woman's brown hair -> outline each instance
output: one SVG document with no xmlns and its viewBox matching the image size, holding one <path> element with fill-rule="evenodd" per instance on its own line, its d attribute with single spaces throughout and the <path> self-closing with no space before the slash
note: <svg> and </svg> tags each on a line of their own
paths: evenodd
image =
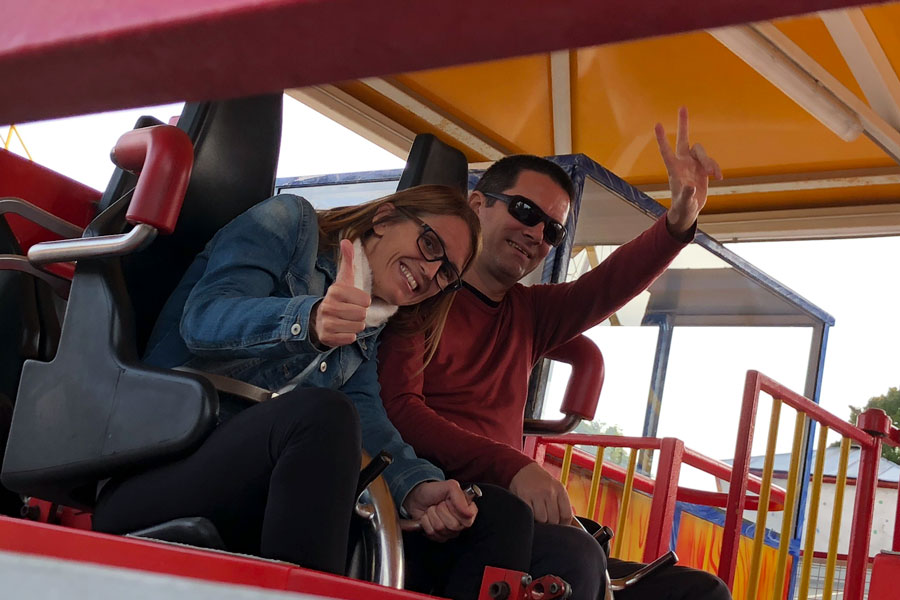
<svg viewBox="0 0 900 600">
<path fill-rule="evenodd" d="M 378 221 L 385 222 L 407 220 L 409 214 L 422 219 L 430 215 L 453 215 L 464 220 L 469 229 L 472 252 L 462 267 L 460 276 L 468 269 L 481 247 L 480 222 L 463 193 L 450 187 L 437 185 L 423 185 L 404 190 L 379 199 L 356 206 L 335 208 L 318 213 L 319 238 L 319 251 L 331 249 L 336 252 L 342 238 L 354 240 L 372 235 L 375 216 L 381 206 L 389 202 L 397 209 Z M 391 327 L 403 334 L 425 333 L 425 347 L 424 362 L 426 366 L 435 353 L 454 295 L 450 293 L 440 293 L 412 306 L 401 307 L 391 321 Z"/>
</svg>

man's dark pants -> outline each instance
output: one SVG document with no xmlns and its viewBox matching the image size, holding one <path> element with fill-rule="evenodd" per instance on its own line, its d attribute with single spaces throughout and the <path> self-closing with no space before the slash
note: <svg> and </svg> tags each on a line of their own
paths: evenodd
<svg viewBox="0 0 900 600">
<path fill-rule="evenodd" d="M 573 586 L 573 600 L 602 598 L 603 588 L 603 569 L 607 567 L 611 578 L 621 577 L 639 568 L 642 564 L 612 559 L 608 560 L 599 545 L 590 535 L 574 527 L 536 523 L 532 548 L 531 574 L 536 577 L 550 573 L 559 575 Z M 615 592 L 615 600 L 731 600 L 730 591 L 719 578 L 704 571 L 675 565 L 662 570 L 625 590 Z"/>
</svg>

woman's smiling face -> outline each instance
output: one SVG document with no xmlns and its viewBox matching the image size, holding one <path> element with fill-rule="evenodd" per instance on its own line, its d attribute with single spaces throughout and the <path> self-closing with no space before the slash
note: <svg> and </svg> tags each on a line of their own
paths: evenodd
<svg viewBox="0 0 900 600">
<path fill-rule="evenodd" d="M 461 273 L 472 252 L 470 229 L 463 219 L 457 216 L 424 213 L 418 217 L 422 223 L 399 214 L 399 220 L 392 219 L 382 220 L 387 215 L 394 213 L 397 209 L 390 205 L 385 205 L 377 212 L 373 228 L 374 234 L 363 243 L 372 273 L 372 295 L 394 305 L 403 306 L 417 304 L 441 291 L 441 287 L 435 279 L 439 270 L 448 268 L 439 260 L 427 261 L 420 248 L 418 240 L 425 230 L 423 223 L 433 230 L 457 273 Z M 434 236 L 429 236 L 423 241 L 428 249 L 433 246 Z M 436 254 L 440 254 L 440 248 L 436 248 Z"/>
</svg>

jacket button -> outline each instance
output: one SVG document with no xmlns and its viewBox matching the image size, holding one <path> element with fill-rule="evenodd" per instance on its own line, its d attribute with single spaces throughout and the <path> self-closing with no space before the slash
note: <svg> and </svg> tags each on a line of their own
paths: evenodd
<svg viewBox="0 0 900 600">
<path fill-rule="evenodd" d="M 291 326 L 290 330 L 292 335 L 296 336 L 300 334 L 302 330 L 301 326 L 299 323 L 295 323 Z"/>
<path fill-rule="evenodd" d="M 327 369 L 327 363 L 324 361 L 320 363 L 319 368 L 320 372 L 324 373 Z"/>
</svg>

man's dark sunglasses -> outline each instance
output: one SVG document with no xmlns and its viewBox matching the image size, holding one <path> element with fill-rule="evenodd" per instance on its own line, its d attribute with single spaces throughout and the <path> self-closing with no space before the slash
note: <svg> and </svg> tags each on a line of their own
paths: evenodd
<svg viewBox="0 0 900 600">
<path fill-rule="evenodd" d="M 456 291 L 462 287 L 461 277 L 457 269 L 447 256 L 445 246 L 439 235 L 425 222 L 408 211 L 398 208 L 400 212 L 415 222 L 423 229 L 417 240 L 417 246 L 424 260 L 428 262 L 440 262 L 441 265 L 436 274 L 434 280 L 442 292 Z"/>
<path fill-rule="evenodd" d="M 543 237 L 548 244 L 555 247 L 562 243 L 568 233 L 565 226 L 549 217 L 546 213 L 531 200 L 521 195 L 511 195 L 494 192 L 481 192 L 487 197 L 502 201 L 507 204 L 509 214 L 524 225 L 531 227 L 544 222 Z"/>
</svg>

